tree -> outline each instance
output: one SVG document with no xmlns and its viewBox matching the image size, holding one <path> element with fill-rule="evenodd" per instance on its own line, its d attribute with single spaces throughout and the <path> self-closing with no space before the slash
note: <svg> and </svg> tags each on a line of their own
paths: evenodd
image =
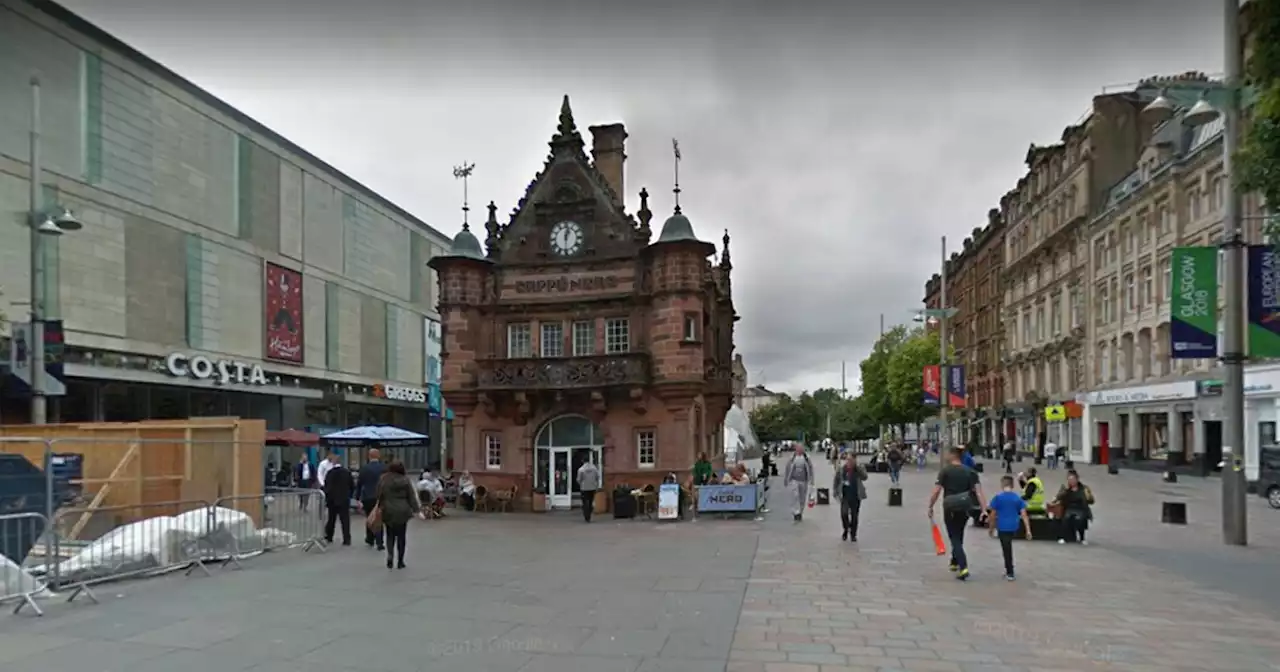
<svg viewBox="0 0 1280 672">
<path fill-rule="evenodd" d="M 1258 192 L 1273 211 L 1280 207 L 1280 0 L 1255 0 L 1252 4 L 1251 27 L 1253 52 L 1247 65 L 1247 81 L 1258 96 L 1249 112 L 1250 120 L 1242 137 L 1234 168 L 1240 177 L 1237 187 L 1244 192 Z M 1273 218 L 1268 220 L 1264 230 L 1273 237 L 1280 234 L 1280 220 Z"/>
<path fill-rule="evenodd" d="M 936 407 L 926 406 L 923 402 L 923 367 L 939 364 L 939 337 L 937 332 L 917 329 L 892 354 L 888 367 L 890 401 L 896 416 L 904 422 L 917 423 L 936 411 Z"/>
<path fill-rule="evenodd" d="M 906 340 L 909 332 L 905 326 L 899 325 L 884 333 L 876 342 L 870 355 L 860 363 L 862 396 L 865 400 L 865 408 L 871 422 L 876 425 L 900 424 L 902 420 L 894 414 L 890 393 L 888 366 L 893 354 Z"/>
</svg>

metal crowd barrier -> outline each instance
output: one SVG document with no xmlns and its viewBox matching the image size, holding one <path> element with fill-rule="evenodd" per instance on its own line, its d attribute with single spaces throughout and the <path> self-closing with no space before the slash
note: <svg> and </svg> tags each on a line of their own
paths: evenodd
<svg viewBox="0 0 1280 672">
<path fill-rule="evenodd" d="M 196 427 L 186 439 L 140 439 L 107 435 L 97 439 L 70 438 L 0 437 L 0 603 L 16 602 L 14 614 L 29 606 L 36 615 L 44 615 L 36 600 L 56 595 L 72 602 L 82 595 L 96 604 L 94 585 L 179 571 L 212 575 L 211 566 L 241 568 L 241 560 L 258 553 L 296 548 L 324 551 L 323 530 L 325 507 L 320 490 L 267 487 L 263 493 L 205 499 L 180 497 L 194 484 L 198 493 L 237 482 L 216 466 L 234 450 L 256 454 L 248 443 L 190 438 Z M 165 498 L 168 493 L 177 497 L 156 503 L 138 500 Z"/>
<path fill-rule="evenodd" d="M 47 585 L 40 577 L 34 576 L 24 567 L 32 549 L 49 528 L 48 519 L 42 514 L 34 512 L 0 514 L 0 603 L 17 602 L 12 613 L 17 614 L 25 607 L 29 607 L 38 615 L 44 615 L 34 598 L 47 590 Z"/>
</svg>

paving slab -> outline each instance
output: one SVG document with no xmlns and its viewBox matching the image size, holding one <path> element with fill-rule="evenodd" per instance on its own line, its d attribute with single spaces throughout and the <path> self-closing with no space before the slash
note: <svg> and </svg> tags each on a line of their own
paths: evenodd
<svg viewBox="0 0 1280 672">
<path fill-rule="evenodd" d="M 1280 514 L 1250 498 L 1251 547 L 1240 549 L 1221 545 L 1217 479 L 1184 478 L 1179 484 L 1162 484 L 1157 474 L 1081 469 L 1099 501 L 1089 547 L 1038 542 L 1017 543 L 1018 582 L 1003 581 L 998 544 L 972 528 L 968 536 L 973 578 L 961 584 L 934 554 L 924 507 L 936 467 L 903 473 L 904 507 L 887 506 L 888 477 L 872 475 L 858 544 L 840 541 L 837 503 L 809 509 L 799 524 L 778 500 L 764 521 L 705 518 L 684 524 L 600 519 L 588 525 L 575 515 L 460 515 L 412 526 L 408 570 L 387 571 L 379 553 L 358 545 L 321 554 L 278 553 L 247 560 L 243 570 L 219 569 L 210 577 L 176 575 L 100 587 L 101 604 L 45 600 L 46 617 L 0 615 L 0 668 L 52 671 L 393 672 L 463 669 L 476 672 L 856 672 L 893 670 L 957 672 L 1080 670 L 1280 670 L 1280 562 Z M 1159 524 L 1160 502 L 1174 497 L 1189 504 L 1190 524 L 1173 528 Z M 1064 473 L 1041 470 L 1046 484 L 1055 490 Z M 986 473 L 983 482 L 994 489 L 998 474 Z M 832 467 L 819 464 L 824 487 Z"/>
</svg>

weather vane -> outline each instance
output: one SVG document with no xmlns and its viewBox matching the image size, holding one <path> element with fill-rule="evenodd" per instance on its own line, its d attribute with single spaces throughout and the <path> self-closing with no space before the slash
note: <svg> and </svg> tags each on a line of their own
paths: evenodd
<svg viewBox="0 0 1280 672">
<path fill-rule="evenodd" d="M 468 181 L 473 172 L 475 167 L 475 163 L 468 163 L 464 162 L 461 166 L 454 167 L 453 173 L 454 178 L 463 180 L 464 192 L 464 198 L 462 208 L 464 215 L 464 228 L 469 228 L 469 204 Z"/>
<path fill-rule="evenodd" d="M 675 196 L 675 205 L 674 212 L 679 215 L 681 211 L 679 200 L 681 191 L 679 184 L 679 165 L 682 158 L 678 140 L 673 137 L 672 143 L 674 158 L 674 187 L 673 191 Z"/>
</svg>

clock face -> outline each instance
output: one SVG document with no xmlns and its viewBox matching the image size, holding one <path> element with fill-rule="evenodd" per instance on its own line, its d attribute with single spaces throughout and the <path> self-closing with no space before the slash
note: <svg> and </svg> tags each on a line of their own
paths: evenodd
<svg viewBox="0 0 1280 672">
<path fill-rule="evenodd" d="M 562 256 L 574 255 L 582 250 L 584 238 L 581 226 L 571 221 L 561 221 L 552 228 L 550 241 L 552 250 Z"/>
</svg>

